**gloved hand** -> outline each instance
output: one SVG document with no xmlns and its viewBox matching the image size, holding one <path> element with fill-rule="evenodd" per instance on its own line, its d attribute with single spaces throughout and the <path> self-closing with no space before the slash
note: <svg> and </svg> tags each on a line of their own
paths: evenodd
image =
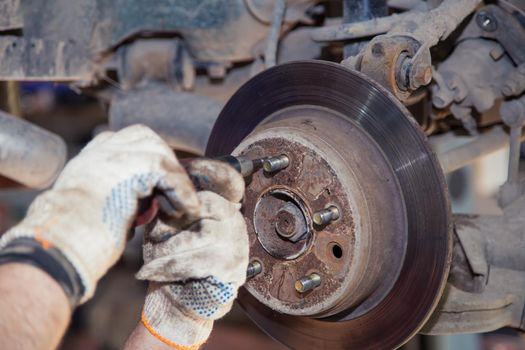
<svg viewBox="0 0 525 350">
<path fill-rule="evenodd" d="M 167 144 L 157 135 L 146 126 L 136 125 L 124 129 L 116 133 L 110 132 L 101 133 L 82 150 L 79 155 L 69 162 L 51 189 L 38 196 L 31 205 L 24 220 L 0 238 L 0 247 L 5 247 L 11 242 L 25 238 L 35 239 L 46 249 L 56 248 L 70 263 L 79 276 L 85 291 L 80 297 L 80 302 L 84 302 L 92 296 L 97 282 L 118 259 L 124 250 L 127 234 L 131 227 L 138 208 L 138 199 L 150 196 L 155 188 L 161 190 L 180 215 L 192 218 L 199 213 L 199 202 L 192 184 L 186 173 Z"/>
<path fill-rule="evenodd" d="M 151 281 L 142 314 L 142 323 L 155 337 L 177 349 L 196 349 L 208 339 L 214 320 L 221 317 L 230 310 L 238 288 L 245 282 L 249 248 L 245 222 L 240 211 L 240 204 L 244 191 L 244 180 L 233 168 L 221 162 L 206 160 L 196 160 L 187 168 L 191 178 L 202 190 L 197 193 L 201 210 L 198 220 L 190 224 L 181 220 L 171 220 L 159 215 L 156 221 L 151 224 L 150 230 L 144 237 L 144 265 L 138 273 L 137 278 Z M 215 193 L 205 189 L 209 189 L 219 192 Z"/>
</svg>

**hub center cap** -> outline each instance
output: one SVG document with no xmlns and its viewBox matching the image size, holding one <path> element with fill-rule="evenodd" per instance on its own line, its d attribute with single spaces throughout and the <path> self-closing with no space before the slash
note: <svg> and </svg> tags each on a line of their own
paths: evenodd
<svg viewBox="0 0 525 350">
<path fill-rule="evenodd" d="M 292 259 L 296 258 L 305 251 L 309 241 L 308 238 L 311 231 L 311 220 L 304 202 L 299 196 L 289 189 L 283 188 L 272 188 L 261 196 L 256 204 L 254 218 L 254 226 L 259 242 L 268 253 L 275 257 L 285 259 Z"/>
</svg>

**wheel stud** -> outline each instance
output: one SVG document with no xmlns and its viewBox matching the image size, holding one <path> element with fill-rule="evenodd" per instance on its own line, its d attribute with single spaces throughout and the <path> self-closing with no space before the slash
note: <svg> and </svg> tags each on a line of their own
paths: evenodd
<svg viewBox="0 0 525 350">
<path fill-rule="evenodd" d="M 337 207 L 332 205 L 322 210 L 315 213 L 314 212 L 313 219 L 314 223 L 318 225 L 324 225 L 329 223 L 332 221 L 336 220 L 340 217 L 340 213 L 338 208 Z"/>
<path fill-rule="evenodd" d="M 262 270 L 262 266 L 260 262 L 258 261 L 252 261 L 254 262 L 250 262 L 247 269 L 247 278 L 251 278 L 255 276 L 261 272 Z"/>
<path fill-rule="evenodd" d="M 263 162 L 263 170 L 266 172 L 270 173 L 279 171 L 286 168 L 289 164 L 289 160 L 288 156 L 284 155 L 282 155 L 266 158 Z"/>
<path fill-rule="evenodd" d="M 318 274 L 314 273 L 313 273 L 308 276 L 305 276 L 301 278 L 295 282 L 295 289 L 300 293 L 304 293 L 317 287 L 321 284 L 321 278 Z"/>
</svg>

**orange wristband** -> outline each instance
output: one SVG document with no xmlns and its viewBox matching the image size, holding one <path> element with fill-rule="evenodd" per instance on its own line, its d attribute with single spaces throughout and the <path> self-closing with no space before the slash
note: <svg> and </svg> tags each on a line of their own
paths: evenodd
<svg viewBox="0 0 525 350">
<path fill-rule="evenodd" d="M 159 334 L 149 323 L 146 319 L 143 311 L 141 314 L 141 321 L 148 331 L 156 338 L 166 344 L 178 350 L 198 350 L 205 342 L 206 341 L 203 342 L 191 345 L 184 345 L 173 342 Z"/>
</svg>

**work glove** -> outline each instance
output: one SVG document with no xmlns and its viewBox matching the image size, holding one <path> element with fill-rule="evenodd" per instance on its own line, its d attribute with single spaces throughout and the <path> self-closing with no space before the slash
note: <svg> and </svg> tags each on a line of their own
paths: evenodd
<svg viewBox="0 0 525 350">
<path fill-rule="evenodd" d="M 198 198 L 191 182 L 186 173 L 167 144 L 149 128 L 139 125 L 134 125 L 115 133 L 105 132 L 98 135 L 73 159 L 68 163 L 52 188 L 38 196 L 31 205 L 24 220 L 0 238 L 0 248 L 8 246 L 14 241 L 28 238 L 34 240 L 47 250 L 58 250 L 73 267 L 80 279 L 83 291 L 76 301 L 81 303 L 87 300 L 93 295 L 97 282 L 120 257 L 124 249 L 128 232 L 131 228 L 138 208 L 138 200 L 150 196 L 155 189 L 161 192 L 180 217 L 192 218 L 200 213 Z"/>
<path fill-rule="evenodd" d="M 165 218 L 161 213 L 151 224 L 145 235 L 143 248 L 144 265 L 137 274 L 137 278 L 150 281 L 142 316 L 142 324 L 158 339 L 177 349 L 196 349 L 205 342 L 211 332 L 214 321 L 228 312 L 231 308 L 239 287 L 245 282 L 249 248 L 245 222 L 240 211 L 240 201 L 244 192 L 244 182 L 241 176 L 227 164 L 209 160 L 197 160 L 187 167 L 189 175 L 200 190 L 197 194 L 200 205 L 199 220 L 189 223 L 182 219 Z"/>
</svg>

